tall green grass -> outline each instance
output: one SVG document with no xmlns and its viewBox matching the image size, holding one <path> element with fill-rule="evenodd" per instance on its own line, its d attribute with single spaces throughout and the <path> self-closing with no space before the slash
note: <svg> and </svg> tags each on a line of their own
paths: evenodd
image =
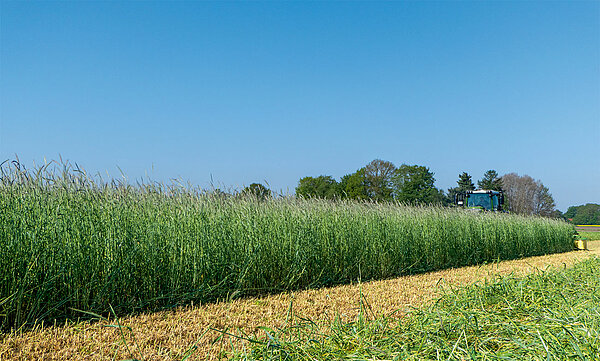
<svg viewBox="0 0 600 361">
<path fill-rule="evenodd" d="M 77 310 L 104 313 L 111 306 L 119 313 L 183 304 L 190 301 L 203 302 L 246 295 L 336 284 L 360 278 L 366 280 L 474 264 L 488 261 L 567 251 L 573 249 L 573 226 L 561 221 L 504 214 L 473 213 L 457 209 L 297 199 L 286 197 L 264 201 L 248 198 L 226 197 L 188 188 L 151 183 L 132 186 L 123 182 L 94 180 L 78 170 L 66 166 L 58 171 L 45 167 L 27 172 L 16 163 L 3 165 L 0 193 L 0 318 L 3 328 L 17 327 L 39 320 L 82 315 Z"/>
</svg>

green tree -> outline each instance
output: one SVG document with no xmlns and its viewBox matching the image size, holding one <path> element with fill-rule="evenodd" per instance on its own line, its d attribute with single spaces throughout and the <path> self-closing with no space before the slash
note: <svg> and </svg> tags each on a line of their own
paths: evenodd
<svg viewBox="0 0 600 361">
<path fill-rule="evenodd" d="M 296 188 L 296 195 L 302 197 L 309 198 L 311 197 L 332 199 L 340 196 L 340 192 L 339 185 L 335 179 L 330 176 L 321 175 L 317 177 L 307 177 L 301 178 L 297 187 Z"/>
<path fill-rule="evenodd" d="M 339 187 L 341 194 L 343 198 L 359 200 L 365 200 L 369 198 L 368 192 L 367 191 L 368 183 L 367 179 L 365 175 L 365 170 L 366 169 L 362 168 L 353 173 L 348 174 L 342 177 L 339 183 Z"/>
<path fill-rule="evenodd" d="M 488 170 L 480 181 L 477 182 L 477 184 L 480 189 L 489 190 L 501 191 L 503 186 L 502 181 L 498 174 L 495 170 Z"/>
<path fill-rule="evenodd" d="M 463 173 L 459 175 L 459 179 L 457 182 L 459 191 L 474 190 L 475 190 L 475 186 L 473 182 L 472 183 L 472 178 L 468 173 L 464 172 Z"/>
<path fill-rule="evenodd" d="M 410 165 L 403 164 L 397 169 L 396 174 L 392 179 L 394 196 L 397 201 L 414 204 L 421 204 L 444 203 L 444 198 L 443 192 L 434 186 L 435 180 L 434 175 L 426 166 Z"/>
<path fill-rule="evenodd" d="M 263 185 L 259 183 L 253 183 L 249 185 L 251 186 L 246 187 L 241 191 L 242 195 L 255 197 L 260 200 L 264 200 L 271 197 L 271 191 Z"/>
<path fill-rule="evenodd" d="M 460 193 L 463 193 L 468 190 L 475 190 L 475 186 L 472 181 L 472 177 L 466 172 L 461 173 L 463 174 L 459 174 L 459 178 L 457 182 L 458 187 L 450 188 L 448 189 L 447 200 L 448 203 L 453 204 L 455 200 L 455 196 Z"/>
<path fill-rule="evenodd" d="M 539 185 L 534 196 L 534 214 L 541 215 L 547 217 L 555 217 L 555 202 L 548 188 L 538 181 Z"/>
<path fill-rule="evenodd" d="M 600 224 L 600 204 L 589 203 L 588 204 L 577 206 L 572 206 L 565 212 L 564 217 L 571 222 L 575 224 L 588 225 L 596 225 Z"/>
<path fill-rule="evenodd" d="M 365 166 L 364 171 L 367 182 L 367 192 L 370 198 L 377 201 L 390 201 L 393 199 L 392 194 L 393 193 L 392 186 L 392 179 L 395 175 L 396 169 L 395 165 L 391 162 L 378 159 L 375 159 Z"/>
<path fill-rule="evenodd" d="M 563 214 L 560 210 L 556 209 L 555 209 L 553 213 L 552 213 L 550 217 L 553 218 L 559 219 L 566 220 Z"/>
</svg>

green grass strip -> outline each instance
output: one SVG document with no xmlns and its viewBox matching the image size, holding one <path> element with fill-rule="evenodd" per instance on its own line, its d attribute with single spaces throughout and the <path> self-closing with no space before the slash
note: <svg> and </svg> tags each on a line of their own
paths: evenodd
<svg viewBox="0 0 600 361">
<path fill-rule="evenodd" d="M 600 232 L 590 232 L 578 231 L 578 233 L 581 239 L 584 239 L 590 241 L 595 241 L 600 240 Z"/>
</svg>

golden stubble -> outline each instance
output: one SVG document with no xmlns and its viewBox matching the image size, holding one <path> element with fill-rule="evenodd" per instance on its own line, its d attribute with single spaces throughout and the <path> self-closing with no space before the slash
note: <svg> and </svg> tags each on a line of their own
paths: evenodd
<svg viewBox="0 0 600 361">
<path fill-rule="evenodd" d="M 135 358 L 146 360 L 180 360 L 191 347 L 196 346 L 190 360 L 214 360 L 225 358 L 233 350 L 243 350 L 249 344 L 238 337 L 263 335 L 264 331 L 257 327 L 279 328 L 303 318 L 325 325 L 335 317 L 353 321 L 358 314 L 361 296 L 371 312 L 378 316 L 393 314 L 398 317 L 410 307 L 417 307 L 430 301 L 449 288 L 479 281 L 496 276 L 513 274 L 518 276 L 549 267 L 565 267 L 590 256 L 600 254 L 600 241 L 589 243 L 590 250 L 563 253 L 440 271 L 385 280 L 251 298 L 201 305 L 195 305 L 173 310 L 143 314 L 119 319 L 119 324 L 132 329 L 108 327 L 117 324 L 117 320 L 78 323 L 37 328 L 26 332 L 14 332 L 0 337 L 0 360 L 98 360 Z"/>
</svg>

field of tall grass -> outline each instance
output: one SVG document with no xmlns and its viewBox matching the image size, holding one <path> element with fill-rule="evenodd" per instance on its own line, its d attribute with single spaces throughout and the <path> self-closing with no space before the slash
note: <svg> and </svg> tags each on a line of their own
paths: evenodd
<svg viewBox="0 0 600 361">
<path fill-rule="evenodd" d="M 85 316 L 79 310 L 105 314 L 112 307 L 119 314 L 145 309 L 154 309 L 194 302 L 206 302 L 248 295 L 337 284 L 359 279 L 377 279 L 498 260 L 568 251 L 573 249 L 573 226 L 561 221 L 505 214 L 473 213 L 459 209 L 297 199 L 289 197 L 265 200 L 216 195 L 196 189 L 150 183 L 133 185 L 115 181 L 103 182 L 67 165 L 57 170 L 47 166 L 28 172 L 17 163 L 3 165 L 0 192 L 0 320 L 2 329 L 15 328 L 41 320 Z"/>
</svg>

